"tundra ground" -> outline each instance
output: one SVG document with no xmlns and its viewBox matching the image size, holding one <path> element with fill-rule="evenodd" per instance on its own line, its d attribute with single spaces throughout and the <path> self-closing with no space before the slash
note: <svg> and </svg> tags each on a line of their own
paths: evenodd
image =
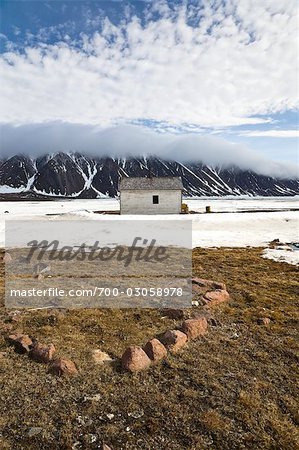
<svg viewBox="0 0 299 450">
<path fill-rule="evenodd" d="M 115 450 L 122 449 L 138 450 L 269 449 L 296 450 L 299 446 L 298 423 L 298 302 L 299 294 L 298 271 L 296 267 L 261 258 L 262 249 L 203 249 L 193 249 L 193 275 L 225 282 L 231 295 L 231 301 L 211 311 L 217 325 L 209 327 L 209 332 L 202 338 L 189 344 L 183 351 L 175 356 L 169 356 L 165 362 L 138 374 L 122 373 L 119 364 L 101 366 L 93 364 L 92 349 L 107 351 L 113 357 L 118 358 L 129 344 L 142 345 L 150 338 L 176 325 L 176 321 L 165 317 L 157 310 L 87 310 L 22 312 L 13 321 L 3 306 L 4 284 L 4 269 L 1 265 L 0 350 L 0 448 L 18 450 L 55 449 L 96 449 L 105 443 Z M 70 379 L 57 378 L 47 373 L 47 366 L 31 361 L 27 356 L 16 354 L 5 338 L 16 330 L 20 330 L 37 338 L 44 343 L 54 342 L 58 354 L 74 360 L 79 368 L 79 375 Z M 261 317 L 270 317 L 270 325 L 257 325 L 257 319 Z"/>
</svg>

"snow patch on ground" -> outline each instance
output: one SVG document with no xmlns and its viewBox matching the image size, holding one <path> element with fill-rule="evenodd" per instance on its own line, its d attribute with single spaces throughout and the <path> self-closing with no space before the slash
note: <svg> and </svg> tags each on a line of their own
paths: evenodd
<svg viewBox="0 0 299 450">
<path fill-rule="evenodd" d="M 288 246 L 283 246 L 285 247 L 281 248 L 272 249 L 268 248 L 263 251 L 263 253 L 262 257 L 265 258 L 280 262 L 285 262 L 294 265 L 299 265 L 299 250 L 293 250 Z"/>
<path fill-rule="evenodd" d="M 67 212 L 57 215 L 53 216 L 55 217 L 52 217 L 58 220 L 64 219 L 68 219 L 72 220 L 73 219 L 82 218 L 95 219 L 96 217 L 96 215 L 91 211 L 84 209 L 80 209 L 82 210 L 76 210 Z"/>
<path fill-rule="evenodd" d="M 134 222 L 141 221 L 162 220 L 167 227 L 167 222 L 175 219 L 181 221 L 192 220 L 192 247 L 267 247 L 270 241 L 278 239 L 282 242 L 298 242 L 299 216 L 298 211 L 289 211 L 288 209 L 298 207 L 298 197 L 286 198 L 232 198 L 213 198 L 185 199 L 191 209 L 201 212 L 205 211 L 205 206 L 210 205 L 213 211 L 217 211 L 222 213 L 179 215 L 133 216 L 128 215 L 124 216 L 95 214 L 94 211 L 104 211 L 119 210 L 119 200 L 110 198 L 102 199 L 66 199 L 51 201 L 0 202 L 0 247 L 4 247 L 4 240 L 5 220 L 39 219 L 58 220 L 72 220 L 77 219 L 99 221 L 107 220 L 114 221 L 133 220 Z M 299 251 L 280 253 L 267 250 L 267 255 L 271 255 L 272 259 L 282 257 L 292 259 Z M 264 211 L 268 209 L 273 209 L 272 213 Z M 239 212 L 244 210 L 256 212 Z"/>
<path fill-rule="evenodd" d="M 192 235 L 193 247 L 244 247 L 248 246 L 257 247 L 266 247 L 270 241 L 278 238 L 283 242 L 294 242 L 298 241 L 298 213 L 294 211 L 285 211 L 281 212 L 271 212 L 237 213 L 205 214 L 192 216 Z"/>
<path fill-rule="evenodd" d="M 258 211 L 262 209 L 277 210 L 286 210 L 292 208 L 299 208 L 299 196 L 287 197 L 253 197 L 245 196 L 205 197 L 204 196 L 199 198 L 191 198 L 183 199 L 183 202 L 188 204 L 190 210 L 198 212 L 205 212 L 205 207 L 210 206 L 212 212 L 237 212 L 246 210 L 247 211 Z"/>
</svg>

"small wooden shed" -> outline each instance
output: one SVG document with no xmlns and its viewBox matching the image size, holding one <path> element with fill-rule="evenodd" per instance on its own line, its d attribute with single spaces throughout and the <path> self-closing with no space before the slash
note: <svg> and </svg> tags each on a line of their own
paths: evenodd
<svg viewBox="0 0 299 450">
<path fill-rule="evenodd" d="M 182 197 L 183 186 L 181 177 L 125 177 L 121 179 L 119 188 L 120 192 L 120 214 L 177 214 L 181 213 Z"/>
</svg>

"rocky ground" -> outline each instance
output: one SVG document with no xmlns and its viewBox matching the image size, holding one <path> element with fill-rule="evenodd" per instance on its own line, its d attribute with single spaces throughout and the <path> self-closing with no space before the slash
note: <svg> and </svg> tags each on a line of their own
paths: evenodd
<svg viewBox="0 0 299 450">
<path fill-rule="evenodd" d="M 146 341 L 176 327 L 179 319 L 169 317 L 157 310 L 56 310 L 13 313 L 0 306 L 0 449 L 24 449 L 89 449 L 104 448 L 104 444 L 115 450 L 122 449 L 172 450 L 215 449 L 227 450 L 242 449 L 297 449 L 299 445 L 298 426 L 298 296 L 299 290 L 298 269 L 294 266 L 261 258 L 262 249 L 198 249 L 193 250 L 193 273 L 195 277 L 207 278 L 225 284 L 231 296 L 230 301 L 218 304 L 211 309 L 208 332 L 195 341 L 189 341 L 178 353 L 170 354 L 160 363 L 134 374 L 123 371 L 119 358 L 129 345 L 144 345 Z M 48 372 L 47 365 L 17 353 L 6 337 L 19 331 L 34 337 L 46 345 L 54 344 L 58 356 L 74 361 L 79 373 L 71 377 L 58 377 Z M 200 302 L 184 315 L 193 316 L 202 312 L 204 306 Z M 4 268 L 2 263 L 0 293 L 3 304 L 4 286 Z M 112 360 L 102 363 L 102 352 L 108 353 Z"/>
</svg>

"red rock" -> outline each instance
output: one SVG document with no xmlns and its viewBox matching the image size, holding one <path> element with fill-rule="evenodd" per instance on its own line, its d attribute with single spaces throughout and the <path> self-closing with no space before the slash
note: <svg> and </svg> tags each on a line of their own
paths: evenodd
<svg viewBox="0 0 299 450">
<path fill-rule="evenodd" d="M 183 322 L 181 329 L 186 335 L 187 335 L 188 339 L 195 339 L 202 335 L 206 333 L 207 329 L 207 319 L 204 317 L 197 317 L 199 318 L 189 319 Z"/>
<path fill-rule="evenodd" d="M 52 343 L 48 346 L 37 343 L 33 347 L 30 351 L 29 353 L 29 357 L 35 361 L 43 363 L 49 363 L 53 358 L 53 356 L 56 350 L 53 344 Z"/>
<path fill-rule="evenodd" d="M 133 372 L 143 370 L 148 368 L 151 364 L 151 360 L 142 348 L 138 346 L 131 346 L 127 348 L 123 354 L 121 359 L 122 363 L 122 368 L 131 372 Z"/>
<path fill-rule="evenodd" d="M 175 353 L 181 349 L 187 342 L 187 335 L 184 333 L 178 330 L 170 330 L 165 333 L 163 337 L 163 341 L 165 345 L 170 352 Z"/>
<path fill-rule="evenodd" d="M 146 343 L 145 347 L 144 345 L 144 350 L 148 357 L 154 362 L 158 362 L 167 356 L 167 350 L 165 347 L 158 339 L 154 338 Z"/>
<path fill-rule="evenodd" d="M 204 297 L 208 301 L 207 305 L 210 306 L 224 302 L 229 300 L 230 296 L 228 292 L 224 289 L 217 289 L 213 291 L 211 291 L 206 293 Z"/>
<path fill-rule="evenodd" d="M 266 325 L 270 324 L 271 320 L 270 318 L 266 317 L 261 317 L 263 318 L 259 318 L 257 321 L 258 324 L 261 325 Z"/>
<path fill-rule="evenodd" d="M 22 311 L 15 310 L 8 313 L 8 320 L 12 322 L 18 322 L 22 320 L 22 315 L 23 317 Z"/>
<path fill-rule="evenodd" d="M 13 325 L 10 323 L 4 323 L 2 324 L 1 322 L 1 328 L 2 332 L 9 332 L 13 329 Z"/>
<path fill-rule="evenodd" d="M 18 353 L 25 353 L 29 352 L 32 345 L 33 345 L 33 341 L 32 340 L 29 336 L 24 334 L 19 333 L 17 334 L 13 334 L 8 337 L 8 341 L 13 345 L 14 345 L 15 349 Z"/>
<path fill-rule="evenodd" d="M 9 264 L 12 260 L 12 258 L 10 254 L 6 252 L 4 256 L 3 257 L 3 261 L 5 264 Z"/>
<path fill-rule="evenodd" d="M 62 358 L 57 358 L 50 363 L 49 369 L 49 373 L 59 376 L 72 376 L 77 374 L 78 372 L 77 368 L 74 362 L 68 359 Z"/>
<path fill-rule="evenodd" d="M 218 282 L 211 280 L 204 279 L 196 277 L 192 278 L 192 283 L 196 289 L 196 286 L 203 288 L 210 289 L 221 289 L 226 290 L 226 287 L 224 283 Z"/>
<path fill-rule="evenodd" d="M 92 352 L 93 359 L 96 365 L 97 364 L 111 363 L 114 361 L 110 356 L 109 354 L 98 349 L 94 349 Z"/>
</svg>

